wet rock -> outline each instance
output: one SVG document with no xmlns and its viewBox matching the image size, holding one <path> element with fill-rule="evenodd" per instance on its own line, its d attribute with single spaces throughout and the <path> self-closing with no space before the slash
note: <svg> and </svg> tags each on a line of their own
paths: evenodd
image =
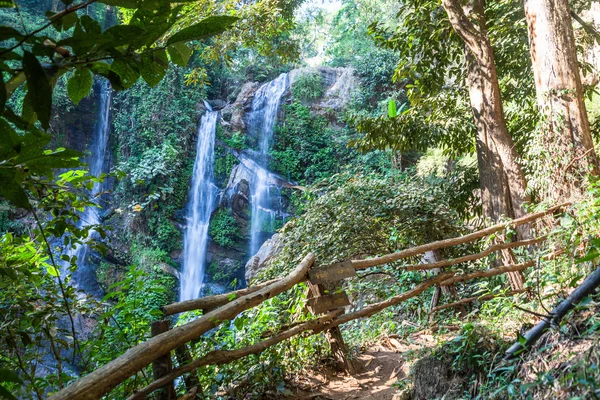
<svg viewBox="0 0 600 400">
<path fill-rule="evenodd" d="M 245 275 L 246 283 L 249 284 L 251 280 L 255 278 L 261 270 L 270 265 L 270 262 L 283 250 L 283 243 L 280 234 L 274 234 L 271 238 L 264 242 L 256 254 L 246 263 L 245 270 Z"/>
<path fill-rule="evenodd" d="M 162 262 L 158 264 L 158 266 L 161 271 L 178 279 L 180 279 L 180 273 L 177 269 L 166 263 Z"/>
<path fill-rule="evenodd" d="M 333 85 L 326 90 L 322 100 L 318 105 L 319 107 L 338 111 L 345 107 L 352 97 L 352 93 L 357 89 L 359 83 L 352 69 L 348 68 L 338 68 L 336 72 L 337 77 Z"/>
<path fill-rule="evenodd" d="M 225 207 L 231 209 L 233 215 L 242 225 L 246 225 L 250 219 L 249 210 L 250 188 L 250 182 L 254 174 L 243 164 L 239 164 L 232 169 L 232 170 L 226 187 L 221 196 L 220 203 L 220 207 Z"/>
<path fill-rule="evenodd" d="M 256 82 L 248 82 L 243 85 L 239 94 L 234 103 L 226 106 L 222 109 L 221 114 L 224 120 L 229 122 L 230 127 L 233 132 L 246 130 L 246 124 L 244 120 L 245 114 L 250 110 L 254 94 L 260 84 Z"/>
<path fill-rule="evenodd" d="M 226 107 L 227 106 L 227 102 L 223 100 L 219 99 L 215 99 L 213 100 L 208 100 L 207 102 L 209 103 L 213 110 L 220 110 Z"/>
</svg>

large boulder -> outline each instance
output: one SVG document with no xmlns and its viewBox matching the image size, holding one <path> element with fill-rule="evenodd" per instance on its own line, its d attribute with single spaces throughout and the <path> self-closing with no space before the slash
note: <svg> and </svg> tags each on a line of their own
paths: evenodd
<svg viewBox="0 0 600 400">
<path fill-rule="evenodd" d="M 258 274 L 261 270 L 270 265 L 270 262 L 283 250 L 283 243 L 280 234 L 274 234 L 271 238 L 264 242 L 258 251 L 247 263 L 245 267 L 245 275 L 246 283 L 249 285 L 252 280 L 257 277 Z"/>
</svg>

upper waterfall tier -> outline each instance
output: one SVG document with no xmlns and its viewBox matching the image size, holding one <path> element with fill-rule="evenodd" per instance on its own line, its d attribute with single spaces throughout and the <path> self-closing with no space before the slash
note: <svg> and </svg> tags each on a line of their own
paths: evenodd
<svg viewBox="0 0 600 400">
<path fill-rule="evenodd" d="M 277 207 L 279 203 L 276 197 L 281 195 L 277 193 L 273 193 L 269 190 L 268 161 L 268 153 L 271 145 L 281 103 L 288 89 L 289 83 L 288 74 L 281 74 L 278 78 L 263 85 L 256 92 L 252 104 L 252 110 L 250 114 L 248 128 L 251 134 L 257 135 L 259 147 L 258 155 L 259 159 L 255 160 L 259 168 L 255 168 L 250 190 L 251 194 L 251 204 L 252 210 L 250 232 L 250 254 L 254 254 L 264 241 L 261 234 L 265 225 L 274 225 L 276 219 L 281 217 L 281 207 Z"/>
</svg>

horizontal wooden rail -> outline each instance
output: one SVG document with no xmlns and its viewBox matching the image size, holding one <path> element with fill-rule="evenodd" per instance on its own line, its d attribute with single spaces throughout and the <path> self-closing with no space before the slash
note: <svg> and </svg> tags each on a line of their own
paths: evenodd
<svg viewBox="0 0 600 400">
<path fill-rule="evenodd" d="M 184 312 L 196 310 L 201 310 L 205 313 L 224 305 L 238 298 L 255 292 L 278 281 L 280 279 L 274 279 L 259 284 L 232 292 L 223 294 L 199 298 L 170 304 L 162 307 L 162 311 L 165 316 L 175 315 Z"/>
<path fill-rule="evenodd" d="M 312 253 L 307 255 L 291 274 L 257 291 L 237 299 L 192 321 L 149 339 L 142 343 L 130 349 L 123 355 L 76 381 L 49 398 L 53 400 L 97 400 L 128 378 L 141 370 L 155 360 L 182 345 L 198 338 L 203 334 L 224 322 L 232 319 L 240 313 L 261 303 L 287 290 L 305 278 L 309 269 L 315 261 Z"/>
<path fill-rule="evenodd" d="M 466 304 L 477 301 L 485 301 L 500 297 L 506 296 L 506 297 L 521 293 L 527 292 L 527 289 L 516 290 L 510 291 L 506 293 L 495 294 L 491 294 L 480 296 L 476 296 L 462 299 L 458 301 L 442 305 L 435 307 L 430 310 L 430 314 L 435 313 L 444 309 L 457 307 Z"/>
<path fill-rule="evenodd" d="M 321 331 L 319 327 L 326 327 L 327 323 L 342 312 L 335 310 L 315 319 L 301 323 L 289 329 L 279 333 L 265 340 L 243 348 L 232 350 L 218 350 L 209 352 L 204 356 L 189 363 L 173 370 L 167 375 L 143 388 L 135 392 L 128 400 L 134 400 L 143 399 L 152 392 L 160 388 L 165 386 L 180 376 L 186 373 L 191 372 L 200 367 L 208 365 L 214 365 L 225 364 L 250 355 L 260 353 L 268 348 L 296 335 L 311 330 L 316 330 Z"/>
<path fill-rule="evenodd" d="M 454 272 L 443 272 L 424 281 L 415 287 L 399 295 L 390 298 L 384 301 L 366 306 L 360 310 L 345 314 L 338 317 L 331 321 L 327 328 L 338 326 L 340 325 L 359 318 L 369 317 L 391 306 L 399 304 L 422 293 L 429 288 L 439 284 L 443 281 L 453 276 Z"/>
<path fill-rule="evenodd" d="M 436 269 L 476 260 L 486 257 L 497 251 L 519 247 L 522 247 L 537 244 L 547 239 L 547 235 L 536 238 L 527 240 L 503 243 L 499 243 L 491 246 L 479 253 L 469 255 L 452 259 L 448 259 L 437 262 L 425 264 L 418 264 L 399 267 L 402 269 L 408 271 L 427 270 Z"/>
<path fill-rule="evenodd" d="M 485 278 L 500 275 L 509 272 L 522 271 L 536 264 L 538 260 L 531 260 L 529 261 L 512 265 L 507 265 L 466 274 L 458 275 L 442 282 L 439 286 L 448 286 L 460 282 L 468 281 L 479 278 Z M 541 257 L 543 260 L 550 260 L 564 253 L 564 251 L 560 250 Z"/>
<path fill-rule="evenodd" d="M 523 217 L 489 227 L 460 237 L 442 240 L 414 247 L 394 253 L 370 259 L 362 260 L 353 260 L 352 264 L 356 270 L 363 269 L 386 264 L 425 253 L 426 252 L 454 246 L 471 242 L 503 230 L 509 227 L 516 227 L 531 222 L 571 204 L 567 202 L 550 208 L 544 211 L 527 215 Z"/>
</svg>

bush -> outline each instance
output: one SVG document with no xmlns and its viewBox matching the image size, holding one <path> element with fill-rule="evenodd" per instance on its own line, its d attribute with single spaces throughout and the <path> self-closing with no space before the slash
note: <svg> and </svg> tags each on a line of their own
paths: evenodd
<svg viewBox="0 0 600 400">
<path fill-rule="evenodd" d="M 219 209 L 216 214 L 212 218 L 209 227 L 209 234 L 213 241 L 223 247 L 232 247 L 235 245 L 235 241 L 241 237 L 236 219 L 224 209 Z"/>
<path fill-rule="evenodd" d="M 291 89 L 293 98 L 296 100 L 303 102 L 308 102 L 313 101 L 323 96 L 324 92 L 324 83 L 321 74 L 317 72 L 312 72 L 310 73 L 304 73 L 299 76 L 293 84 Z"/>
</svg>

